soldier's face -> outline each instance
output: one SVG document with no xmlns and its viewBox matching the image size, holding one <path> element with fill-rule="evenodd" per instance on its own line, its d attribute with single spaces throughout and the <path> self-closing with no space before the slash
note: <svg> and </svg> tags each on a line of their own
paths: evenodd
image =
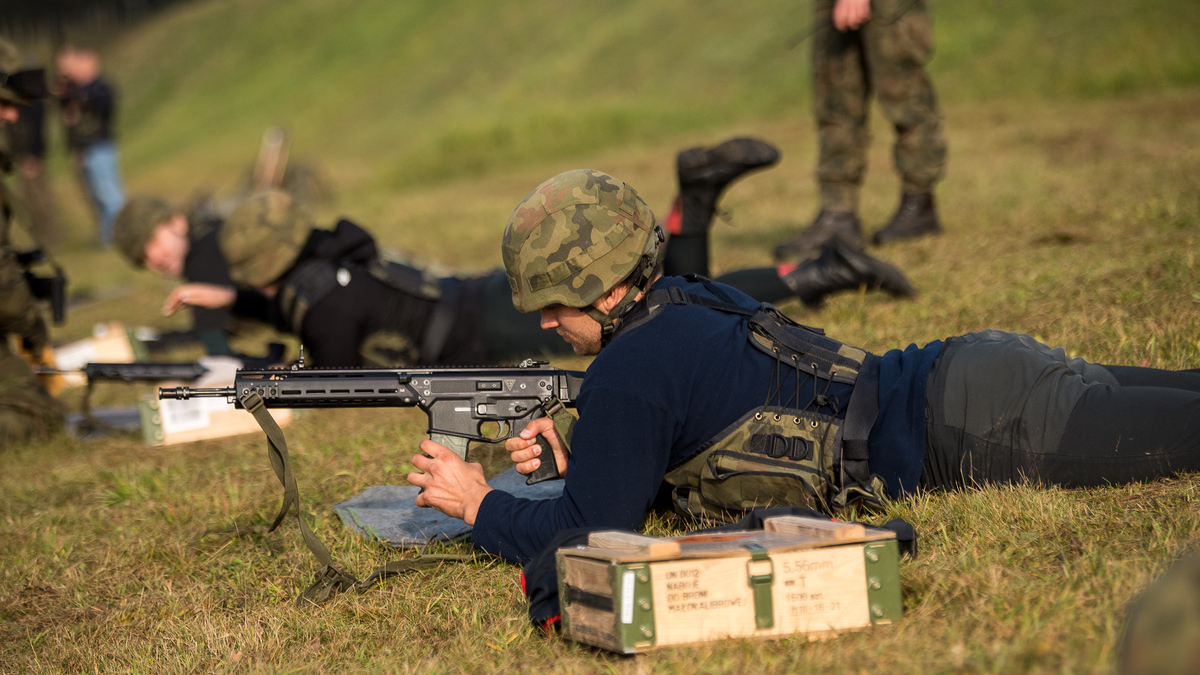
<svg viewBox="0 0 1200 675">
<path fill-rule="evenodd" d="M 172 219 L 158 225 L 145 247 L 144 262 L 146 268 L 156 273 L 169 278 L 180 278 L 183 273 L 184 263 L 190 246 L 187 236 L 188 228 L 186 218 L 177 213 Z"/>
<path fill-rule="evenodd" d="M 14 123 L 18 120 L 19 114 L 19 108 L 16 106 L 6 102 L 0 101 L 0 126 Z"/>
<path fill-rule="evenodd" d="M 600 352 L 601 327 L 599 323 L 579 309 L 558 305 L 552 305 L 541 310 L 541 328 L 547 330 L 554 329 L 573 349 L 578 355 L 594 355 Z"/>
</svg>

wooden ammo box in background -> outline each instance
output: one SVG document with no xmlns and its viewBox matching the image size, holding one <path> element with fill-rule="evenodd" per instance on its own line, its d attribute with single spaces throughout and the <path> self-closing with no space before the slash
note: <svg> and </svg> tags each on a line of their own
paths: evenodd
<svg viewBox="0 0 1200 675">
<path fill-rule="evenodd" d="M 563 548 L 556 552 L 564 634 L 571 639 L 625 654 L 728 637 L 776 637 L 794 634 L 821 635 L 895 621 L 902 613 L 897 544 L 892 532 L 851 524 L 789 516 L 767 520 L 763 531 L 735 532 L 664 539 L 619 532 L 593 532 L 586 547 Z"/>
<path fill-rule="evenodd" d="M 140 401 L 138 406 L 144 442 L 151 446 L 162 446 L 253 433 L 264 434 L 251 413 L 237 408 L 224 398 L 198 398 L 186 400 L 159 400 L 153 396 Z M 274 409 L 269 411 L 280 427 L 288 426 L 294 415 L 292 409 Z"/>
</svg>

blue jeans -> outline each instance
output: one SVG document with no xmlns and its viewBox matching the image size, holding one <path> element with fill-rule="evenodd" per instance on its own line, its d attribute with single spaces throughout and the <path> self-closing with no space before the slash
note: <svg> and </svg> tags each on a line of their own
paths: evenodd
<svg viewBox="0 0 1200 675">
<path fill-rule="evenodd" d="M 105 246 L 111 245 L 113 240 L 112 229 L 116 214 L 124 204 L 125 198 L 118 162 L 118 151 L 113 141 L 104 141 L 83 148 L 80 152 L 81 168 L 85 184 L 97 212 L 100 222 L 100 243 Z"/>
</svg>

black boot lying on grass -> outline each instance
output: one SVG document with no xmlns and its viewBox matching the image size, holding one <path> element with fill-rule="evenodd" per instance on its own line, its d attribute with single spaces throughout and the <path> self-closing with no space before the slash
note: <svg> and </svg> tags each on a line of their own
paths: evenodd
<svg viewBox="0 0 1200 675">
<path fill-rule="evenodd" d="M 836 236 L 823 247 L 817 257 L 801 264 L 780 278 L 808 307 L 819 307 L 827 295 L 838 291 L 853 290 L 864 286 L 869 290 L 882 290 L 895 297 L 915 297 L 918 293 L 901 271 L 895 267 L 851 247 Z"/>
</svg>

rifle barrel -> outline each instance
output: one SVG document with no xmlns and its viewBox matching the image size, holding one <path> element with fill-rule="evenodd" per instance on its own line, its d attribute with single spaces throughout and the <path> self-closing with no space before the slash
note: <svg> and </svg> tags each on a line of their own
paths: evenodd
<svg viewBox="0 0 1200 675">
<path fill-rule="evenodd" d="M 205 398 L 232 397 L 236 394 L 234 387 L 200 388 L 193 388 L 185 386 L 179 386 L 171 388 L 159 388 L 159 400 L 188 400 L 192 398 Z"/>
</svg>

